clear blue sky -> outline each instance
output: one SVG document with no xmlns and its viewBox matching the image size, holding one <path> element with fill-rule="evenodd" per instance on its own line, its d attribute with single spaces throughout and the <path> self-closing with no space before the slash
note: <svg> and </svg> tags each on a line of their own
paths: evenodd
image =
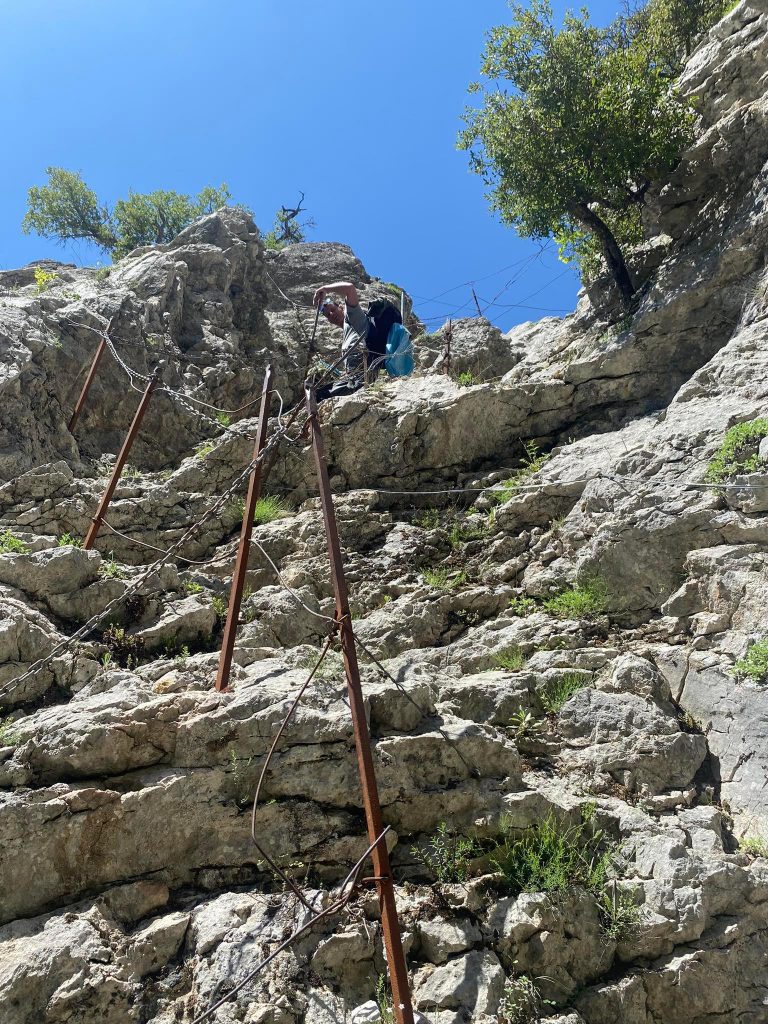
<svg viewBox="0 0 768 1024">
<path fill-rule="evenodd" d="M 509 17 L 504 0 L 389 0 L 386 4 L 354 0 L 150 0 L 48 0 L 35 4 L 0 0 L 0 132 L 6 156 L 0 167 L 0 270 L 46 257 L 87 264 L 106 259 L 85 243 L 65 246 L 19 231 L 29 185 L 44 183 L 46 165 L 78 170 L 103 201 L 161 187 L 189 193 L 225 181 L 236 199 L 253 209 L 258 226 L 267 231 L 277 207 L 295 202 L 301 189 L 317 225 L 308 238 L 349 243 L 373 275 L 402 284 L 416 299 L 416 310 L 427 319 L 472 311 L 468 281 L 474 281 L 482 304 L 497 299 L 487 314 L 502 327 L 573 307 L 578 284 L 574 272 L 560 264 L 551 248 L 544 251 L 497 223 L 486 207 L 482 180 L 468 172 L 466 155 L 454 149 L 468 83 L 477 76 L 485 31 Z M 588 5 L 594 20 L 602 23 L 616 14 L 621 0 L 596 0 Z M 577 4 L 553 0 L 556 13 Z"/>
</svg>

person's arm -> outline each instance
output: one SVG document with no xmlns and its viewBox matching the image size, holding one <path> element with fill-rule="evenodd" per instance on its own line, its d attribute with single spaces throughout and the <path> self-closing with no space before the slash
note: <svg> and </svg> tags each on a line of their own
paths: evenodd
<svg viewBox="0 0 768 1024">
<path fill-rule="evenodd" d="M 313 297 L 313 303 L 316 307 L 321 304 L 327 294 L 334 293 L 343 297 L 347 305 L 356 307 L 359 303 L 359 298 L 355 286 L 350 282 L 339 281 L 326 285 L 316 290 Z"/>
</svg>

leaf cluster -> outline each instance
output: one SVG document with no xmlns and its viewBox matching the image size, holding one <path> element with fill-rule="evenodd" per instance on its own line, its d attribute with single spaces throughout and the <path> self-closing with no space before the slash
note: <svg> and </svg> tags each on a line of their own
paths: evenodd
<svg viewBox="0 0 768 1024">
<path fill-rule="evenodd" d="M 738 424 L 728 430 L 720 447 L 709 464 L 705 476 L 708 482 L 719 483 L 738 475 L 751 473 L 760 469 L 763 463 L 759 456 L 759 445 L 763 438 L 768 437 L 768 417 L 761 417 L 750 421 Z"/>
<path fill-rule="evenodd" d="M 171 239 L 198 217 L 216 210 L 230 201 L 231 195 L 225 183 L 218 187 L 206 186 L 195 196 L 164 190 L 141 193 L 130 191 L 127 199 L 118 199 L 112 209 L 100 202 L 97 195 L 84 181 L 80 173 L 57 167 L 47 167 L 48 182 L 44 185 L 31 187 L 28 192 L 28 208 L 22 222 L 22 230 L 26 233 L 34 232 L 46 237 L 55 237 L 62 241 L 70 239 L 87 239 L 118 258 L 139 246 L 163 243 Z"/>
</svg>

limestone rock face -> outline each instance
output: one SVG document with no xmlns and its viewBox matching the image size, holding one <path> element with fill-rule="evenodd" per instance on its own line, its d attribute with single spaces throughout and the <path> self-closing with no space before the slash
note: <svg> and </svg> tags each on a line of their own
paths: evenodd
<svg viewBox="0 0 768 1024">
<path fill-rule="evenodd" d="M 364 303 L 383 297 L 400 304 L 416 341 L 417 372 L 323 404 L 320 411 L 384 821 L 416 1010 L 432 1024 L 539 1020 L 560 1024 L 767 1024 L 768 872 L 768 438 L 756 438 L 751 460 L 717 482 L 706 471 L 731 426 L 768 417 L 768 231 L 766 181 L 768 0 L 741 0 L 692 55 L 680 83 L 701 112 L 697 139 L 671 175 L 652 184 L 645 213 L 646 241 L 631 258 L 642 287 L 631 315 L 622 315 L 606 282 L 595 282 L 571 316 L 521 325 L 505 335 L 478 317 L 425 332 L 400 286 L 374 279 L 347 245 L 313 242 L 267 251 L 249 215 L 228 208 L 201 219 L 165 245 L 136 250 L 105 274 L 46 262 L 52 286 L 38 294 L 32 266 L 0 273 L 0 1011 L 1 1024 L 188 1024 L 210 1008 L 213 1024 L 312 1024 L 389 1019 L 380 910 L 365 860 L 353 891 L 340 888 L 368 846 L 342 653 L 332 638 L 335 601 L 312 456 L 296 407 L 305 377 L 337 359 L 339 339 L 325 322 L 313 338 L 312 292 L 330 279 L 354 279 Z M 228 689 L 214 690 L 263 374 L 269 362 L 278 381 L 269 432 L 278 437 L 264 487 L 275 503 L 258 507 Z M 161 383 L 92 552 L 80 547 L 149 373 L 160 367 Z M 107 324 L 112 341 L 74 434 L 66 427 L 91 357 Z"/>
</svg>

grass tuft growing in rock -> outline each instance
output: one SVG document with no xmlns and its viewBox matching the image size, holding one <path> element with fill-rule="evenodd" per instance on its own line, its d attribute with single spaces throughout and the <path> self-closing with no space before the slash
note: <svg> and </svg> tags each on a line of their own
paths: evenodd
<svg viewBox="0 0 768 1024">
<path fill-rule="evenodd" d="M 588 619 L 597 617 L 605 613 L 608 602 L 608 590 L 604 581 L 598 575 L 588 578 L 544 602 L 544 608 L 552 614 L 561 619 Z"/>
<path fill-rule="evenodd" d="M 525 617 L 535 612 L 537 607 L 537 602 L 532 598 L 521 596 L 517 596 L 509 599 L 508 609 L 513 616 Z"/>
<path fill-rule="evenodd" d="M 734 670 L 739 677 L 747 677 L 756 682 L 768 682 L 768 636 L 750 646 L 744 658 L 739 660 L 735 663 Z"/>
<path fill-rule="evenodd" d="M 448 568 L 442 567 L 431 569 L 426 569 L 422 570 L 422 576 L 424 580 L 428 585 L 437 589 L 450 590 L 462 585 L 466 582 L 467 577 L 465 572 L 460 572 L 454 573 Z"/>
<path fill-rule="evenodd" d="M 494 656 L 494 663 L 500 669 L 508 671 L 519 671 L 524 665 L 527 659 L 519 645 L 515 645 Z"/>
<path fill-rule="evenodd" d="M 14 746 L 18 741 L 18 736 L 13 729 L 13 719 L 7 718 L 5 719 L 0 719 L 0 747 L 7 747 Z"/>
<path fill-rule="evenodd" d="M 548 714 L 557 714 L 570 697 L 590 683 L 591 676 L 574 672 L 558 677 L 547 682 L 540 695 L 541 703 Z"/>
<path fill-rule="evenodd" d="M 751 836 L 740 839 L 739 848 L 744 852 L 753 857 L 768 858 L 768 841 L 762 837 L 758 836 Z"/>
<path fill-rule="evenodd" d="M 720 483 L 738 475 L 755 472 L 766 466 L 760 458 L 758 449 L 762 439 L 768 436 L 768 418 L 762 417 L 754 420 L 738 424 L 728 430 L 720 447 L 709 464 L 705 476 L 707 482 Z"/>
<path fill-rule="evenodd" d="M 28 546 L 18 538 L 7 528 L 0 536 L 0 554 L 11 553 L 24 553 L 28 551 Z"/>
<path fill-rule="evenodd" d="M 269 495 L 259 498 L 256 504 L 254 514 L 254 524 L 259 525 L 264 525 L 285 517 L 290 514 L 290 509 L 286 501 L 276 496 Z"/>
<path fill-rule="evenodd" d="M 82 541 L 80 538 L 68 533 L 63 533 L 58 539 L 57 543 L 59 547 L 73 546 L 74 547 L 82 547 Z"/>
</svg>

